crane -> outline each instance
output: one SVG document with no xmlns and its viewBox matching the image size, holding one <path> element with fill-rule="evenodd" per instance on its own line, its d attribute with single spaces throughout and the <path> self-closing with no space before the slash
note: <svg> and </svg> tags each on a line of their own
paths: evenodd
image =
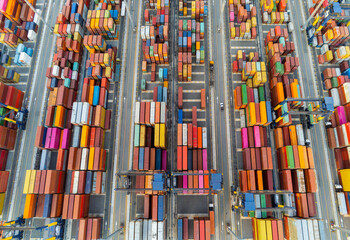
<svg viewBox="0 0 350 240">
<path fill-rule="evenodd" d="M 0 119 L 17 124 L 18 128 L 22 130 L 25 130 L 26 126 L 26 123 L 28 115 L 28 110 L 25 108 L 23 106 L 21 110 L 20 110 L 14 107 L 7 105 L 3 103 L 0 103 L 0 107 L 7 108 L 5 109 L 11 110 L 4 114 L 0 114 Z M 12 112 L 16 112 L 15 118 L 14 120 L 8 117 Z"/>
<path fill-rule="evenodd" d="M 276 118 L 274 122 L 277 123 L 285 117 L 291 114 L 307 115 L 309 116 L 308 121 L 311 127 L 315 124 L 314 123 L 319 121 L 326 117 L 327 117 L 334 112 L 334 102 L 332 97 L 325 97 L 323 98 L 288 98 L 283 101 L 276 106 L 273 110 L 276 111 L 281 108 L 282 108 L 282 115 L 277 118 Z M 306 109 L 300 109 L 296 111 L 294 110 L 288 110 L 287 103 L 290 102 L 299 102 L 301 101 L 308 102 L 312 102 L 308 104 Z M 310 104 L 316 102 L 320 102 L 322 104 L 320 105 L 316 105 Z M 318 115 L 316 122 L 314 119 L 313 115 Z"/>
</svg>

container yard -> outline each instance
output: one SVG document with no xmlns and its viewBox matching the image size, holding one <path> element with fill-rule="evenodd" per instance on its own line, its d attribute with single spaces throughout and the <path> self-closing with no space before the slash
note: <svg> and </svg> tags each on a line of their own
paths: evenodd
<svg viewBox="0 0 350 240">
<path fill-rule="evenodd" d="M 325 1 L 249 0 L 206 1 L 202 0 L 107 0 L 36 0 L 0 0 L 0 239 L 191 239 L 198 240 L 221 239 L 317 239 L 324 240 L 347 239 L 350 231 L 350 109 L 349 40 L 350 0 Z"/>
</svg>

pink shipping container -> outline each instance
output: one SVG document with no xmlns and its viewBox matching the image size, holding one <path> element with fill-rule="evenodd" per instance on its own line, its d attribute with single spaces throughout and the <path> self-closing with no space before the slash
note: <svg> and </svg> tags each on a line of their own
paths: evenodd
<svg viewBox="0 0 350 240">
<path fill-rule="evenodd" d="M 162 170 L 166 171 L 167 169 L 167 150 L 163 149 L 162 152 Z"/>
<path fill-rule="evenodd" d="M 203 172 L 204 171 L 200 170 L 198 171 L 200 175 L 199 176 L 199 187 L 200 189 L 203 188 L 204 188 L 204 177 Z M 199 191 L 199 193 L 204 193 L 204 190 L 200 190 Z"/>
<path fill-rule="evenodd" d="M 50 148 L 53 149 L 58 149 L 59 147 L 61 135 L 61 129 L 55 128 L 53 128 L 52 131 L 50 143 Z"/>
<path fill-rule="evenodd" d="M 247 128 L 242 128 L 241 130 L 242 146 L 243 149 L 248 148 L 248 133 Z"/>
<path fill-rule="evenodd" d="M 261 140 L 260 135 L 260 131 L 259 126 L 254 126 L 254 137 L 255 147 L 261 147 L 261 143 L 260 138 Z"/>
<path fill-rule="evenodd" d="M 47 131 L 45 142 L 45 148 L 48 149 L 50 148 L 50 143 L 52 132 L 52 128 L 48 128 Z"/>
</svg>

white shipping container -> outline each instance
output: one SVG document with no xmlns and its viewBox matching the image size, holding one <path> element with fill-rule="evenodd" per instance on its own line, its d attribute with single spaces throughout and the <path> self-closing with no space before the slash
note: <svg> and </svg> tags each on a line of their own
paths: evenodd
<svg viewBox="0 0 350 240">
<path fill-rule="evenodd" d="M 297 124 L 296 127 L 297 138 L 298 144 L 299 145 L 305 146 L 305 141 L 303 128 L 302 124 Z"/>
<path fill-rule="evenodd" d="M 336 147 L 339 148 L 339 141 L 337 132 L 336 128 L 333 128 L 334 133 L 335 137 Z"/>
<path fill-rule="evenodd" d="M 135 118 L 134 122 L 137 124 L 141 123 L 140 122 L 140 102 L 136 102 L 135 107 Z"/>
<path fill-rule="evenodd" d="M 150 117 L 150 121 L 151 125 L 154 125 L 155 123 L 155 102 L 151 102 Z"/>
<path fill-rule="evenodd" d="M 40 9 L 36 9 L 37 14 L 36 12 L 34 15 L 34 17 L 33 22 L 35 22 L 38 26 L 40 23 L 40 19 L 38 15 L 39 14 L 41 14 L 41 10 Z"/>
<path fill-rule="evenodd" d="M 183 136 L 182 143 L 183 146 L 187 146 L 188 145 L 187 138 L 188 140 L 187 134 L 188 136 L 188 131 L 187 124 L 183 123 L 182 126 L 183 126 L 182 135 Z"/>
<path fill-rule="evenodd" d="M 19 56 L 19 61 L 24 64 L 26 65 L 30 65 L 31 64 L 31 60 L 32 58 L 25 52 L 21 52 Z"/>
<path fill-rule="evenodd" d="M 56 77 L 58 77 L 60 74 L 60 67 L 58 65 L 54 65 L 52 68 L 52 75 Z"/>
<path fill-rule="evenodd" d="M 337 192 L 337 197 L 339 209 L 340 215 L 346 215 L 347 213 L 347 208 L 346 203 L 345 196 L 344 192 Z"/>
<path fill-rule="evenodd" d="M 95 172 L 93 172 L 93 179 L 92 184 L 93 182 L 92 187 L 92 191 L 93 193 L 96 192 L 96 187 L 97 173 Z"/>
<path fill-rule="evenodd" d="M 72 179 L 73 181 L 73 185 L 72 194 L 77 194 L 78 189 L 79 177 L 79 171 L 73 171 L 74 175 L 74 179 Z"/>
<path fill-rule="evenodd" d="M 307 220 L 303 219 L 302 221 L 301 219 L 302 225 L 302 229 L 303 239 L 305 240 L 309 240 L 309 239 L 308 235 L 309 237 L 308 226 Z"/>
<path fill-rule="evenodd" d="M 345 102 L 348 103 L 350 102 L 350 83 L 348 82 L 347 82 L 343 84 L 344 88 L 345 96 Z"/>
<path fill-rule="evenodd" d="M 255 207 L 257 208 L 261 208 L 260 201 L 260 195 L 256 194 L 254 196 L 255 203 Z M 255 213 L 256 218 L 261 218 L 261 210 L 256 210 Z"/>
<path fill-rule="evenodd" d="M 158 222 L 158 240 L 162 240 L 165 239 L 165 221 L 161 222 Z"/>
<path fill-rule="evenodd" d="M 123 1 L 121 5 L 121 16 L 123 16 L 124 18 L 126 9 L 125 2 L 125 1 Z"/>
<path fill-rule="evenodd" d="M 347 147 L 349 144 L 347 133 L 346 129 L 345 124 L 343 124 L 341 125 L 344 138 L 344 142 Z"/>
<path fill-rule="evenodd" d="M 314 238 L 316 240 L 320 240 L 319 228 L 318 221 L 319 220 L 313 219 L 312 222 L 313 222 Z"/>
<path fill-rule="evenodd" d="M 158 231 L 157 226 L 157 222 L 156 221 L 152 221 L 152 239 L 150 240 L 157 240 L 157 233 Z"/>
<path fill-rule="evenodd" d="M 135 223 L 134 221 L 130 221 L 129 224 L 128 239 L 134 239 L 135 237 Z"/>
<path fill-rule="evenodd" d="M 146 35 L 146 39 L 149 40 L 150 38 L 150 27 L 148 26 L 147 25 L 145 31 Z"/>
<path fill-rule="evenodd" d="M 85 125 L 89 125 L 89 120 L 90 110 L 90 106 L 88 102 L 83 102 L 82 113 L 81 121 L 80 124 Z"/>
<path fill-rule="evenodd" d="M 71 32 L 72 25 L 71 24 L 67 24 L 67 30 L 66 31 L 69 35 Z"/>
<path fill-rule="evenodd" d="M 240 112 L 240 122 L 241 128 L 245 128 L 246 126 L 246 122 L 245 113 L 243 109 L 241 109 Z"/>
<path fill-rule="evenodd" d="M 142 240 L 142 221 L 143 220 L 139 219 L 135 222 L 135 240 Z"/>
<path fill-rule="evenodd" d="M 81 163 L 80 168 L 82 170 L 87 170 L 88 161 L 89 157 L 89 148 L 83 148 L 82 151 Z"/>
<path fill-rule="evenodd" d="M 202 129 L 202 146 L 203 148 L 207 148 L 207 129 L 208 128 L 204 127 Z"/>
<path fill-rule="evenodd" d="M 340 99 L 338 89 L 336 88 L 332 88 L 331 91 L 331 95 L 333 99 L 334 103 L 334 107 L 337 107 L 341 105 L 340 103 Z"/>
<path fill-rule="evenodd" d="M 148 219 L 150 220 L 144 220 L 148 222 L 148 235 L 147 233 L 148 237 L 148 240 L 152 240 L 152 220 Z"/>
<path fill-rule="evenodd" d="M 298 191 L 296 192 L 304 193 L 306 192 L 306 188 L 305 183 L 304 173 L 302 169 L 298 169 L 300 170 L 296 170 L 297 178 L 298 183 L 297 181 Z"/>
<path fill-rule="evenodd" d="M 294 236 L 296 240 L 297 239 L 303 239 L 303 234 L 302 221 L 300 219 L 292 218 L 288 218 L 288 225 L 290 233 L 290 236 Z"/>
<path fill-rule="evenodd" d="M 105 191 L 106 185 L 105 187 L 106 181 L 106 172 L 103 172 L 102 175 L 101 191 L 101 193 L 105 193 Z"/>
<path fill-rule="evenodd" d="M 77 102 L 73 102 L 72 110 L 71 119 L 71 124 L 76 124 L 77 111 L 77 107 L 78 103 Z"/>
<path fill-rule="evenodd" d="M 148 220 L 144 219 L 146 220 L 143 220 L 143 229 L 142 234 L 143 232 L 142 236 L 142 239 L 144 240 L 148 240 Z"/>
<path fill-rule="evenodd" d="M 146 32 L 145 34 L 146 29 L 145 31 L 146 27 L 145 26 L 141 26 L 141 38 L 142 40 L 146 40 Z"/>
<path fill-rule="evenodd" d="M 74 80 L 78 80 L 78 72 L 76 71 L 72 71 L 72 75 L 71 79 Z"/>
<path fill-rule="evenodd" d="M 82 36 L 84 36 L 84 32 L 82 26 L 78 24 L 76 24 L 75 27 L 75 32 L 78 32 L 80 36 L 84 37 Z"/>
<path fill-rule="evenodd" d="M 269 19 L 268 13 L 267 12 L 263 12 L 263 21 L 264 23 L 268 23 Z"/>
<path fill-rule="evenodd" d="M 77 109 L 76 120 L 76 124 L 79 124 L 79 126 L 82 118 L 82 114 L 83 104 L 82 102 L 78 102 L 77 105 Z"/>
<path fill-rule="evenodd" d="M 310 240 L 315 240 L 314 236 L 313 221 L 312 219 L 308 219 L 307 221 L 308 225 L 309 239 Z"/>
<path fill-rule="evenodd" d="M 28 33 L 28 39 L 32 41 L 36 41 L 35 40 L 37 36 L 37 33 L 35 31 L 31 30 L 29 30 Z"/>
<path fill-rule="evenodd" d="M 166 115 L 167 113 L 166 102 L 161 102 L 161 109 L 160 122 L 165 124 L 166 122 Z"/>
</svg>

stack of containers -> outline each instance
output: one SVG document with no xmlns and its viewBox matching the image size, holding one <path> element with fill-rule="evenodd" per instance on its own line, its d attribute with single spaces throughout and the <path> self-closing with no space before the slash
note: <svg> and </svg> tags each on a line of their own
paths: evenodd
<svg viewBox="0 0 350 240">
<path fill-rule="evenodd" d="M 309 41 L 313 46 L 318 47 L 337 47 L 344 44 L 344 43 L 348 41 L 350 37 L 349 32 L 349 28 L 343 23 L 342 23 L 338 25 L 335 20 L 329 20 L 327 23 L 326 27 L 322 28 L 323 29 L 315 34 L 312 32 L 308 32 L 309 37 Z"/>
<path fill-rule="evenodd" d="M 7 69 L 6 66 L 10 66 L 12 58 L 7 54 L 5 54 L 2 52 L 0 52 L 1 59 L 0 62 L 0 81 L 6 83 L 18 83 L 20 78 L 20 76 L 18 73 L 11 69 Z"/>
<path fill-rule="evenodd" d="M 154 221 L 150 219 L 139 219 L 137 220 L 133 220 L 129 222 L 128 231 L 128 239 L 147 239 L 158 240 L 162 240 L 166 239 L 166 220 L 162 221 Z"/>
<path fill-rule="evenodd" d="M 208 190 L 193 190 L 199 188 L 209 188 L 209 173 L 207 157 L 207 131 L 206 127 L 197 127 L 197 109 L 194 105 L 192 108 L 192 123 L 183 123 L 183 110 L 179 109 L 178 119 L 177 140 L 177 170 L 183 172 L 184 176 L 178 176 L 178 188 L 187 188 L 192 189 L 187 191 L 183 191 L 184 194 L 198 194 L 208 193 Z M 195 175 L 186 175 L 186 173 L 191 174 L 197 174 Z"/>
<path fill-rule="evenodd" d="M 112 40 L 118 40 L 119 35 L 119 31 L 117 29 L 117 25 L 119 24 L 120 18 L 120 13 L 118 10 L 119 7 L 116 5 L 109 4 L 113 10 L 111 10 L 107 9 L 107 4 L 103 4 L 101 10 L 89 10 L 87 14 L 86 27 L 91 35 L 102 35 L 105 39 Z"/>
<path fill-rule="evenodd" d="M 0 102 L 10 107 L 15 108 L 20 110 L 22 108 L 22 104 L 24 95 L 24 93 L 12 86 L 8 86 L 1 82 L 0 83 Z M 17 130 L 17 125 L 11 122 L 0 120 L 0 148 L 9 150 L 13 150 L 15 145 Z M 0 108 L 0 114 L 3 116 L 11 110 L 4 108 Z M 12 111 L 7 117 L 14 120 L 15 115 Z"/>
<path fill-rule="evenodd" d="M 203 19 L 197 16 L 197 14 L 194 15 L 192 14 L 191 20 L 179 20 L 179 31 L 178 50 L 179 48 L 178 57 L 178 77 L 179 81 L 192 81 L 192 63 L 200 64 L 204 64 L 204 45 L 202 39 L 204 39 L 204 24 Z M 199 6 L 201 5 L 196 4 L 194 9 L 190 10 L 193 12 L 197 12 Z"/>
<path fill-rule="evenodd" d="M 299 66 L 299 61 L 298 57 L 287 56 L 295 51 L 294 42 L 287 41 L 288 37 L 288 31 L 285 29 L 281 29 L 280 26 L 277 26 L 269 31 L 265 40 L 266 54 L 268 58 L 268 63 L 267 65 L 269 73 L 270 90 L 271 90 L 272 108 L 279 106 L 276 112 L 276 118 L 280 117 L 293 108 L 297 108 L 303 103 L 300 101 L 286 102 L 280 105 L 287 98 L 300 98 L 302 97 L 299 83 L 297 79 L 289 79 L 288 75 L 294 72 Z M 286 115 L 282 120 L 277 123 L 278 126 L 286 126 L 292 123 L 291 115 Z"/>
<path fill-rule="evenodd" d="M 325 224 L 323 220 L 315 219 L 310 219 L 294 218 L 286 216 L 284 216 L 283 221 L 285 232 L 284 230 L 285 235 L 285 239 L 289 240 L 294 239 L 305 239 L 305 236 L 307 236 L 307 239 L 326 239 L 325 232 L 325 228 L 324 224 Z"/>
<path fill-rule="evenodd" d="M 318 60 L 319 64 L 329 63 L 336 64 L 341 63 L 341 62 L 350 60 L 350 47 L 348 46 L 342 46 L 335 48 L 337 47 L 326 45 L 328 44 L 324 44 L 321 48 L 321 53 L 322 54 L 318 55 Z"/>
<path fill-rule="evenodd" d="M 210 240 L 212 235 L 213 237 L 215 233 L 214 212 L 215 211 L 210 211 L 209 216 L 210 217 L 193 217 L 193 219 L 190 219 L 186 217 L 181 218 L 177 219 L 177 239 L 180 240 L 185 239 L 189 239 L 189 236 L 193 235 L 195 237 L 192 239 L 201 239 Z"/>
<path fill-rule="evenodd" d="M 86 65 L 86 71 L 85 76 L 89 78 L 97 81 L 105 78 L 109 81 L 114 81 L 114 74 L 116 63 L 117 47 L 112 47 L 109 45 L 107 45 L 105 41 L 101 35 L 97 36 L 98 35 L 90 35 L 84 37 L 83 43 L 86 48 L 90 52 L 89 59 Z"/>
<path fill-rule="evenodd" d="M 235 62 L 233 60 L 232 68 L 234 73 L 241 72 L 241 79 L 246 83 L 238 86 L 234 89 L 235 107 L 237 110 L 241 109 L 241 116 L 245 118 L 245 125 L 250 126 L 259 125 L 263 125 L 267 126 L 272 122 L 271 103 L 270 101 L 266 101 L 265 94 L 264 85 L 267 81 L 267 77 L 265 63 L 259 61 L 259 57 L 257 52 L 251 52 L 247 54 L 240 49 L 237 53 Z"/>
<path fill-rule="evenodd" d="M 9 171 L 5 171 L 6 169 L 6 165 L 8 154 L 8 150 L 0 149 L 0 216 L 2 213 L 4 205 L 5 195 L 7 187 L 9 175 Z"/>
<path fill-rule="evenodd" d="M 101 237 L 102 233 L 102 218 L 83 218 L 79 220 L 78 225 L 78 234 L 76 239 L 78 240 L 93 239 L 98 239 Z"/>
<path fill-rule="evenodd" d="M 288 127 L 281 127 L 274 130 L 276 150 L 279 169 L 281 190 L 284 190 L 294 192 L 297 212 L 297 216 L 304 218 L 315 217 L 317 214 L 315 201 L 316 199 L 315 194 L 317 191 L 317 187 L 315 167 L 313 155 L 311 147 L 305 146 L 305 139 L 302 124 L 295 125 L 291 125 Z"/>
<path fill-rule="evenodd" d="M 255 39 L 257 35 L 257 31 L 256 28 L 257 24 L 256 13 L 256 6 L 248 3 L 250 1 L 242 0 L 239 1 L 235 0 L 229 0 L 228 3 L 229 18 L 230 36 L 231 39 Z"/>
<path fill-rule="evenodd" d="M 242 142 L 243 156 L 243 170 L 239 171 L 240 181 L 240 187 L 243 192 L 252 191 L 259 191 L 268 190 L 272 191 L 274 189 L 273 176 L 273 168 L 272 151 L 268 144 L 267 128 L 263 127 L 255 126 L 254 127 L 242 128 L 241 131 Z"/>
<path fill-rule="evenodd" d="M 158 1 L 156 0 L 146 0 L 144 1 L 147 9 L 157 9 L 157 5 Z"/>
<path fill-rule="evenodd" d="M 154 8 L 156 8 L 156 13 L 153 15 L 154 10 L 150 11 L 147 8 L 144 13 L 146 25 L 141 27 L 141 38 L 143 41 L 142 46 L 143 52 L 143 56 L 142 69 L 145 71 L 148 63 L 152 65 L 152 81 L 155 81 L 156 64 L 169 64 L 168 53 L 168 49 L 169 21 L 169 0 L 164 1 L 155 1 Z"/>
<path fill-rule="evenodd" d="M 167 153 L 167 134 L 166 119 L 167 111 L 166 102 L 146 102 L 136 102 L 135 109 L 135 122 L 134 141 L 133 170 L 161 170 L 166 171 Z"/>
<path fill-rule="evenodd" d="M 285 24 L 289 22 L 290 20 L 288 12 L 287 13 L 286 8 L 288 0 L 260 0 L 260 5 L 262 13 L 262 22 L 266 24 Z"/>
<path fill-rule="evenodd" d="M 12 48 L 16 47 L 19 43 L 24 42 L 29 40 L 34 41 L 36 37 L 38 30 L 39 18 L 34 12 L 24 1 L 18 0 L 4 0 L 0 2 L 0 42 L 7 45 Z M 36 1 L 30 0 L 29 2 L 35 7 Z M 38 8 L 36 11 L 41 12 Z"/>
<path fill-rule="evenodd" d="M 30 66 L 33 54 L 33 50 L 32 48 L 28 48 L 23 45 L 25 44 L 19 44 L 16 49 L 16 53 L 14 58 L 14 62 L 16 65 L 23 66 Z"/>
</svg>

